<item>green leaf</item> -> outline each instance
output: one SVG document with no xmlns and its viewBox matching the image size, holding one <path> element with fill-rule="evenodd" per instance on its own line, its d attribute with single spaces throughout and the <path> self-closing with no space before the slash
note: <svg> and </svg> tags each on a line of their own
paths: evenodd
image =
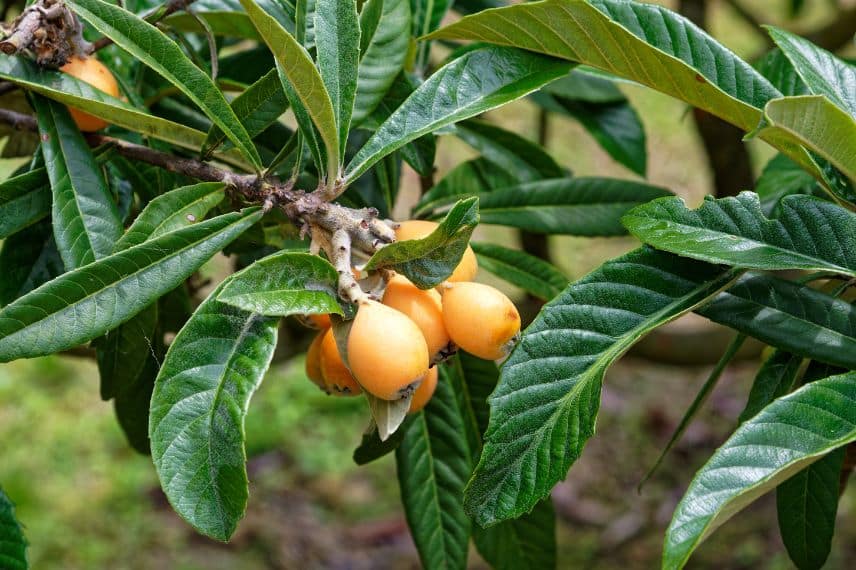
<svg viewBox="0 0 856 570">
<path fill-rule="evenodd" d="M 785 96 L 806 95 L 809 91 L 805 84 L 797 73 L 790 61 L 780 49 L 774 48 L 766 53 L 755 65 L 757 70 L 765 77 Z"/>
<path fill-rule="evenodd" d="M 777 278 L 767 274 L 747 274 L 706 306 L 696 311 L 700 315 L 760 340 L 767 344 L 809 358 L 850 369 L 856 369 L 856 306 L 827 294 L 796 283 Z"/>
<path fill-rule="evenodd" d="M 52 219 L 55 239 L 66 268 L 70 270 L 85 265 L 110 254 L 123 229 L 119 213 L 102 174 L 89 147 L 66 109 L 58 103 L 35 96 L 32 101 L 38 116 L 42 152 L 44 156 L 53 196 L 52 207 Z"/>
<path fill-rule="evenodd" d="M 442 67 L 427 80 L 390 116 L 352 159 L 346 169 L 346 181 L 353 181 L 383 157 L 411 141 L 445 126 L 474 116 L 524 96 L 552 80 L 567 73 L 571 64 L 519 50 L 499 47 L 489 47 L 472 51 Z"/>
<path fill-rule="evenodd" d="M 64 267 L 54 240 L 50 221 L 46 220 L 27 228 L 3 240 L 0 255 L 0 306 L 4 306 L 64 272 Z"/>
<path fill-rule="evenodd" d="M 121 391 L 134 384 L 140 375 L 150 356 L 158 322 L 158 303 L 152 303 L 133 318 L 108 333 L 105 338 L 99 340 L 96 351 L 100 382 L 100 392 L 102 400 L 111 400 Z"/>
<path fill-rule="evenodd" d="M 772 101 L 765 107 L 763 121 L 755 134 L 763 138 L 771 133 L 780 138 L 804 146 L 831 163 L 853 182 L 856 182 L 856 120 L 823 96 L 784 97 Z M 845 197 L 852 201 L 852 196 Z"/>
<path fill-rule="evenodd" d="M 102 259 L 52 280 L 0 310 L 0 362 L 45 355 L 70 348 L 98 337 L 129 319 L 160 297 L 176 287 L 210 258 L 262 217 L 262 212 L 257 207 L 228 214 L 170 233 Z"/>
<path fill-rule="evenodd" d="M 782 96 L 762 75 L 687 19 L 661 6 L 624 0 L 547 0 L 540 2 L 520 4 L 468 16 L 430 35 L 432 39 L 466 39 L 522 48 L 588 65 L 666 93 L 723 119 L 748 132 L 756 128 L 767 101 Z M 819 176 L 818 171 L 804 151 L 790 142 L 778 140 L 772 132 L 762 137 Z"/>
<path fill-rule="evenodd" d="M 379 23 L 383 14 L 384 0 L 365 0 L 362 4 L 359 15 L 359 25 L 361 33 L 360 38 L 360 58 L 364 55 L 370 45 L 371 41 L 378 29 Z"/>
<path fill-rule="evenodd" d="M 242 4 L 262 37 L 274 55 L 280 71 L 287 80 L 283 82 L 287 93 L 291 88 L 317 128 L 325 146 L 327 157 L 327 173 L 331 183 L 337 177 L 339 168 L 339 142 L 335 112 L 325 85 L 308 52 L 271 16 L 259 7 L 255 0 L 240 0 Z M 323 171 L 323 164 L 318 164 L 319 171 Z M 303 133 L 308 136 L 312 133 Z"/>
<path fill-rule="evenodd" d="M 268 73 L 250 86 L 231 102 L 231 106 L 238 120 L 242 123 L 251 139 L 259 135 L 279 118 L 288 108 L 289 104 L 284 92 L 282 84 L 276 70 L 272 68 Z M 226 141 L 226 136 L 217 125 L 212 125 L 202 146 L 202 153 L 209 156 L 215 149 Z"/>
<path fill-rule="evenodd" d="M 791 559 L 800 570 L 816 570 L 823 567 L 830 553 L 839 499 L 839 481 L 845 458 L 845 448 L 838 448 L 804 469 L 778 486 L 776 495 L 779 527 L 782 538 Z"/>
<path fill-rule="evenodd" d="M 352 122 L 356 127 L 375 110 L 403 68 L 407 56 L 411 33 L 411 13 L 410 0 L 383 0 L 380 18 L 372 35 L 368 36 L 368 31 L 364 29 L 361 41 L 365 46 L 361 53 L 358 75 L 358 83 Z"/>
<path fill-rule="evenodd" d="M 774 400 L 790 392 L 804 368 L 803 364 L 804 358 L 785 351 L 776 349 L 769 358 L 765 360 L 754 379 L 746 405 L 738 420 L 741 424 L 753 417 Z"/>
<path fill-rule="evenodd" d="M 606 263 L 594 272 L 569 286 L 562 294 L 546 305 L 532 324 L 525 330 L 521 341 L 503 366 L 499 385 L 490 398 L 491 413 L 483 453 L 465 495 L 465 506 L 480 525 L 487 526 L 528 512 L 563 478 L 593 433 L 603 377 L 608 367 L 647 332 L 693 309 L 713 296 L 735 278 L 734 272 L 646 248 L 642 248 Z"/>
<path fill-rule="evenodd" d="M 218 296 L 217 301 L 266 316 L 287 316 L 295 314 L 343 314 L 337 299 L 338 273 L 329 262 L 316 255 L 301 252 L 281 251 L 256 262 L 234 276 L 222 289 Z"/>
<path fill-rule="evenodd" d="M 112 124 L 185 148 L 195 150 L 200 147 L 205 135 L 196 130 L 163 118 L 152 115 L 134 107 L 95 88 L 90 85 L 67 74 L 40 68 L 26 58 L 5 56 L 0 59 L 0 78 L 10 81 L 24 88 L 64 104 L 80 109 L 103 119 Z"/>
<path fill-rule="evenodd" d="M 621 217 L 630 209 L 654 199 L 672 195 L 668 190 L 642 183 L 618 179 L 581 177 L 546 180 L 498 190 L 479 195 L 481 223 L 505 225 L 538 233 L 595 236 L 610 236 L 623 235 L 627 233 L 621 224 Z"/>
<path fill-rule="evenodd" d="M 339 160 L 344 161 L 345 152 L 356 95 L 360 54 L 360 30 L 356 4 L 356 0 L 316 0 L 315 23 L 315 33 L 316 43 L 322 47 L 318 51 L 318 69 L 329 94 L 338 128 Z"/>
<path fill-rule="evenodd" d="M 464 424 L 454 391 L 443 369 L 435 393 L 424 410 L 418 413 L 408 426 L 402 442 L 396 451 L 397 469 L 402 501 L 409 526 L 424 569 L 466 568 L 471 523 L 463 509 L 462 494 L 472 468 L 471 452 L 464 434 Z"/>
<path fill-rule="evenodd" d="M 470 198 L 458 202 L 434 231 L 423 239 L 395 242 L 384 247 L 376 252 L 366 265 L 367 271 L 384 267 L 393 269 L 408 278 L 419 288 L 428 289 L 439 284 L 450 276 L 458 264 L 466 249 L 473 231 L 479 222 L 478 199 Z"/>
<path fill-rule="evenodd" d="M 477 195 L 482 192 L 513 186 L 519 182 L 514 177 L 500 166 L 480 157 L 459 164 L 443 177 L 435 186 L 425 193 L 413 211 L 413 217 L 424 217 L 436 210 L 445 206 L 457 199 L 470 195 Z"/>
<path fill-rule="evenodd" d="M 259 39 L 258 33 L 240 4 L 239 0 L 195 0 L 192 9 L 194 14 L 205 21 L 216 35 L 221 35 L 255 40 Z M 292 0 L 283 1 L 277 0 L 258 0 L 259 5 L 289 31 L 295 30 L 295 9 Z M 184 31 L 201 32 L 202 28 L 196 20 L 185 11 L 180 11 L 168 17 L 165 21 L 170 25 Z"/>
<path fill-rule="evenodd" d="M 477 256 L 480 268 L 487 271 L 541 299 L 549 300 L 556 296 L 569 285 L 569 280 L 563 273 L 550 263 L 527 253 L 493 244 L 470 242 Z"/>
<path fill-rule="evenodd" d="M 805 39 L 779 28 L 768 26 L 768 31 L 773 40 L 792 64 L 795 71 L 800 77 L 810 92 L 817 95 L 823 95 L 854 118 L 856 118 L 856 67 Z"/>
<path fill-rule="evenodd" d="M 835 449 L 856 440 L 856 373 L 830 377 L 807 385 L 799 390 L 772 403 L 759 414 L 739 427 L 697 474 L 676 510 L 666 536 L 663 560 L 663 569 L 676 569 L 684 566 L 692 553 L 703 540 L 733 515 L 756 499 Z"/>
<path fill-rule="evenodd" d="M 244 422 L 251 396 L 259 386 L 272 358 L 277 339 L 278 319 L 263 317 L 216 301 L 222 285 L 197 309 L 171 345 L 156 380 L 149 421 L 152 456 L 163 490 L 175 510 L 196 529 L 207 536 L 223 541 L 230 537 L 244 514 L 248 498 Z"/>
<path fill-rule="evenodd" d="M 742 192 L 739 196 L 717 199 L 708 196 L 697 210 L 688 210 L 682 199 L 674 197 L 660 199 L 636 208 L 621 219 L 632 235 L 657 248 L 704 261 L 746 268 L 769 270 L 799 269 L 835 272 L 856 277 L 856 234 L 852 231 L 856 224 L 856 214 L 832 203 L 807 196 L 789 196 L 781 200 L 778 219 L 765 219 L 758 196 L 751 192 Z"/>
<path fill-rule="evenodd" d="M 767 216 L 771 216 L 776 211 L 781 198 L 793 194 L 812 194 L 818 186 L 816 180 L 807 172 L 785 155 L 779 154 L 768 162 L 760 176 L 756 182 L 755 191 L 759 196 L 763 213 Z"/>
<path fill-rule="evenodd" d="M 452 131 L 455 135 L 478 151 L 486 159 L 508 171 L 521 183 L 535 181 L 546 178 L 559 178 L 565 175 L 564 171 L 547 152 L 543 147 L 512 132 L 480 120 L 467 120 L 453 127 Z"/>
<path fill-rule="evenodd" d="M 368 430 L 364 433 L 360 444 L 354 451 L 353 456 L 354 462 L 358 465 L 364 465 L 374 461 L 395 451 L 399 446 L 403 440 L 409 424 L 414 419 L 414 415 L 408 415 L 404 422 L 398 429 L 385 440 L 381 440 L 378 428 L 376 424 L 372 422 Z"/>
<path fill-rule="evenodd" d="M 559 113 L 577 120 L 612 158 L 640 176 L 646 176 L 647 164 L 646 135 L 641 120 L 631 105 L 626 101 L 606 103 L 594 103 L 557 96 L 547 92 L 540 92 L 533 95 L 533 100 L 549 111 Z"/>
<path fill-rule="evenodd" d="M 115 44 L 152 69 L 177 88 L 192 101 L 222 130 L 241 152 L 257 169 L 261 167 L 261 160 L 249 136 L 221 92 L 210 78 L 190 61 L 177 44 L 168 38 L 157 28 L 124 9 L 100 0 L 68 0 L 70 7 L 102 33 L 112 39 Z"/>
<path fill-rule="evenodd" d="M 517 570 L 523 568 L 546 570 L 556 567 L 556 518 L 551 499 L 546 499 L 536 504 L 532 511 L 519 517 L 485 529 L 474 525 L 473 536 L 476 547 L 484 559 L 496 570 Z"/>
<path fill-rule="evenodd" d="M 29 567 L 26 550 L 28 546 L 21 525 L 16 518 L 14 505 L 0 487 L 0 566 L 8 570 L 25 570 Z"/>
<path fill-rule="evenodd" d="M 51 193 L 47 174 L 45 168 L 39 168 L 8 179 L 0 184 L 0 239 L 6 238 L 48 216 L 51 210 Z"/>
<path fill-rule="evenodd" d="M 438 28 L 444 17 L 453 4 L 455 0 L 411 0 L 413 15 L 413 35 L 418 38 L 425 36 Z M 415 66 L 419 74 L 424 73 L 430 62 L 430 41 L 422 39 L 417 49 Z"/>
<path fill-rule="evenodd" d="M 178 188 L 155 198 L 145 207 L 115 246 L 117 252 L 185 227 L 202 220 L 209 211 L 220 203 L 225 196 L 225 183 L 207 182 Z"/>
</svg>

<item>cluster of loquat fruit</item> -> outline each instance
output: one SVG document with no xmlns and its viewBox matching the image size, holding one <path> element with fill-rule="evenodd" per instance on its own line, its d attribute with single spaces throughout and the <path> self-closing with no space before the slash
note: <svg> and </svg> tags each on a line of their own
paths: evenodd
<svg viewBox="0 0 856 570">
<path fill-rule="evenodd" d="M 363 390 L 382 400 L 397 400 L 413 394 L 408 412 L 417 412 L 425 406 L 434 393 L 438 379 L 437 362 L 454 352 L 455 346 L 483 359 L 495 360 L 505 356 L 520 329 L 520 315 L 510 299 L 492 286 L 473 282 L 479 267 L 474 252 L 468 246 L 461 261 L 447 281 L 433 289 L 421 290 L 402 275 L 391 275 L 380 302 L 366 299 L 359 306 L 347 339 L 348 367 L 340 354 L 328 315 L 313 315 L 308 318 L 320 330 L 310 346 L 306 360 L 306 374 L 312 381 L 329 394 L 348 396 L 359 395 Z M 436 229 L 436 222 L 412 220 L 401 223 L 396 230 L 396 239 L 400 241 L 424 238 Z"/>
</svg>

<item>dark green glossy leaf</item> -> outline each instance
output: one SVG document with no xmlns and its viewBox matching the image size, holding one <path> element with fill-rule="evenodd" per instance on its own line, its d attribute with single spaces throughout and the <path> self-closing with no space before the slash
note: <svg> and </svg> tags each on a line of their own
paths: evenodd
<svg viewBox="0 0 856 570">
<path fill-rule="evenodd" d="M 794 564 L 801 570 L 817 570 L 823 567 L 830 553 L 839 501 L 839 480 L 845 457 L 845 449 L 840 447 L 804 469 L 778 486 L 776 494 L 779 527 L 782 539 Z"/>
<path fill-rule="evenodd" d="M 220 216 L 190 227 L 170 233 L 102 259 L 48 282 L 0 310 L 0 362 L 45 355 L 70 348 L 98 337 L 131 318 L 158 298 L 176 287 L 199 267 L 260 218 L 262 212 L 256 208 Z"/>
<path fill-rule="evenodd" d="M 822 292 L 766 274 L 746 274 L 708 305 L 696 311 L 702 316 L 756 338 L 768 344 L 802 356 L 850 369 L 856 369 L 856 306 Z"/>
<path fill-rule="evenodd" d="M 552 502 L 549 498 L 536 504 L 532 511 L 518 518 L 506 521 L 485 529 L 475 525 L 473 529 L 473 538 L 477 549 L 484 559 L 496 570 L 517 570 L 523 568 L 546 570 L 556 568 L 556 517 Z"/>
<path fill-rule="evenodd" d="M 480 268 L 494 274 L 504 280 L 544 300 L 549 300 L 556 296 L 569 285 L 569 280 L 561 271 L 551 264 L 537 257 L 518 250 L 514 250 L 493 244 L 472 242 L 471 245 L 477 256 Z"/>
<path fill-rule="evenodd" d="M 441 208 L 456 200 L 468 195 L 476 195 L 482 192 L 513 186 L 517 184 L 516 178 L 501 167 L 480 157 L 461 163 L 444 176 L 435 186 L 425 193 L 413 212 L 414 217 L 425 217 L 436 209 Z"/>
<path fill-rule="evenodd" d="M 360 58 L 364 55 L 370 45 L 371 41 L 378 29 L 379 23 L 383 14 L 384 0 L 365 0 L 362 4 L 359 16 L 359 25 L 361 33 L 360 38 Z"/>
<path fill-rule="evenodd" d="M 231 106 L 237 117 L 245 127 L 250 138 L 255 138 L 276 121 L 288 108 L 289 104 L 276 69 L 271 69 L 268 73 L 250 86 L 231 102 Z M 210 155 L 216 148 L 227 140 L 226 136 L 219 127 L 213 125 L 209 131 L 202 146 L 203 154 Z"/>
<path fill-rule="evenodd" d="M 582 72 L 578 66 L 567 75 L 545 86 L 542 91 L 561 99 L 580 102 L 602 104 L 626 103 L 627 99 L 612 80 Z"/>
<path fill-rule="evenodd" d="M 228 137 L 248 160 L 257 168 L 261 168 L 261 160 L 248 134 L 211 78 L 191 62 L 176 43 L 165 36 L 160 30 L 121 8 L 100 0 L 68 0 L 70 7 L 102 33 L 109 37 L 121 48 L 155 71 L 179 89 L 205 113 Z"/>
<path fill-rule="evenodd" d="M 755 65 L 756 69 L 763 75 L 785 96 L 791 96 L 808 94 L 808 89 L 788 59 L 780 49 L 775 48 L 766 53 Z"/>
<path fill-rule="evenodd" d="M 807 172 L 785 155 L 779 153 L 767 163 L 761 175 L 756 182 L 755 191 L 759 196 L 763 213 L 769 217 L 775 212 L 781 199 L 786 196 L 793 194 L 813 194 L 818 187 L 816 180 Z"/>
<path fill-rule="evenodd" d="M 273 53 L 278 65 L 278 69 L 284 78 L 283 84 L 287 96 L 291 90 L 317 129 L 326 150 L 327 160 L 327 174 L 331 181 L 336 178 L 339 168 L 339 145 L 336 115 L 324 82 L 305 48 L 298 43 L 292 35 L 258 5 L 255 0 L 240 0 L 242 4 L 264 40 Z M 298 112 L 295 100 L 290 97 L 292 107 Z M 318 164 L 319 171 L 324 171 L 324 164 Z M 312 130 L 303 134 L 307 136 L 312 135 Z M 300 125 L 304 131 L 308 130 L 306 126 Z"/>
<path fill-rule="evenodd" d="M 47 174 L 44 168 L 39 168 L 10 178 L 0 184 L 0 239 L 5 238 L 48 216 L 51 210 L 51 193 Z"/>
<path fill-rule="evenodd" d="M 465 496 L 465 506 L 481 526 L 488 526 L 527 513 L 563 478 L 593 433 L 599 404 L 602 379 L 608 367 L 647 332 L 693 309 L 713 296 L 735 278 L 733 273 L 711 265 L 687 260 L 648 248 L 643 248 L 606 263 L 591 274 L 572 284 L 560 295 L 545 306 L 503 366 L 499 385 L 490 398 L 491 414 L 482 455 Z"/>
<path fill-rule="evenodd" d="M 831 53 L 792 33 L 770 26 L 768 30 L 771 37 L 791 63 L 794 69 L 811 93 L 824 96 L 856 119 L 856 67 Z"/>
<path fill-rule="evenodd" d="M 172 343 L 157 378 L 151 404 L 150 433 L 152 456 L 163 490 L 175 510 L 196 529 L 207 536 L 224 541 L 231 536 L 245 511 L 248 495 L 244 424 L 250 398 L 258 387 L 269 365 L 276 346 L 278 319 L 266 318 L 216 301 L 221 288 L 217 288 L 199 307 Z"/>
<path fill-rule="evenodd" d="M 668 190 L 642 183 L 618 179 L 581 177 L 546 180 L 498 190 L 479 195 L 479 201 L 482 223 L 505 225 L 539 233 L 593 236 L 608 236 L 625 235 L 626 231 L 621 224 L 621 217 L 630 210 L 653 199 L 672 195 Z"/>
<path fill-rule="evenodd" d="M 413 421 L 415 416 L 409 414 L 403 424 L 391 435 L 384 441 L 381 440 L 377 427 L 373 422 L 367 432 L 363 434 L 360 445 L 354 451 L 353 456 L 354 462 L 358 465 L 365 465 L 389 454 L 395 451 L 403 440 L 409 426 L 409 423 Z"/>
<path fill-rule="evenodd" d="M 471 452 L 464 434 L 464 424 L 453 388 L 445 374 L 441 374 L 435 393 L 424 410 L 416 414 L 413 420 L 408 426 L 401 445 L 396 449 L 397 468 L 402 501 L 409 526 L 425 569 L 466 568 L 471 522 L 463 510 L 462 499 L 463 490 L 472 468 Z"/>
<path fill-rule="evenodd" d="M 46 220 L 27 228 L 5 239 L 0 250 L 0 306 L 6 305 L 64 272 L 63 263 L 55 244 L 50 221 Z"/>
<path fill-rule="evenodd" d="M 350 162 L 346 169 L 346 179 L 352 181 L 383 157 L 411 141 L 445 126 L 474 116 L 524 96 L 571 69 L 568 63 L 510 48 L 489 47 L 472 51 L 442 67 L 420 86 L 382 125 Z"/>
<path fill-rule="evenodd" d="M 753 417 L 774 400 L 790 392 L 803 368 L 804 357 L 795 355 L 777 349 L 764 361 L 755 378 L 745 407 L 738 420 L 741 424 Z"/>
<path fill-rule="evenodd" d="M 159 370 L 160 362 L 163 358 L 163 351 L 160 340 L 153 337 L 145 337 L 145 347 L 138 347 L 142 351 L 142 364 L 135 375 L 122 378 L 115 384 L 114 408 L 118 421 L 131 447 L 140 453 L 146 455 L 150 455 L 149 432 L 149 409 L 156 376 Z M 151 310 L 156 313 L 158 304 L 153 304 L 154 309 L 148 309 L 144 312 Z M 130 322 L 136 322 L 136 318 Z"/>
<path fill-rule="evenodd" d="M 464 253 L 472 233 L 479 221 L 478 201 L 474 198 L 459 201 L 450 211 L 434 232 L 422 239 L 396 242 L 386 246 L 375 253 L 366 265 L 368 270 L 384 267 L 391 268 L 407 277 L 418 287 L 424 289 L 431 288 L 439 284 L 451 275 Z"/>
<path fill-rule="evenodd" d="M 322 47 L 318 51 L 318 69 L 329 94 L 338 128 L 339 160 L 343 161 L 356 95 L 360 54 L 360 31 L 356 0 L 316 0 L 315 18 L 315 40 Z"/>
<path fill-rule="evenodd" d="M 417 38 L 423 37 L 437 29 L 446 14 L 453 4 L 455 0 L 411 0 L 411 5 L 413 16 L 413 35 Z M 415 66 L 419 73 L 424 73 L 430 62 L 430 52 L 431 42 L 427 40 L 421 40 L 418 46 L 416 55 Z"/>
<path fill-rule="evenodd" d="M 100 392 L 102 400 L 109 400 L 117 396 L 119 392 L 133 385 L 140 375 L 150 356 L 155 340 L 155 332 L 158 322 L 158 303 L 152 303 L 133 318 L 110 332 L 102 339 L 98 341 L 96 351 L 100 382 Z"/>
<path fill-rule="evenodd" d="M 662 568 L 668 570 L 682 568 L 698 545 L 717 528 L 736 513 L 762 495 L 837 448 L 856 440 L 856 373 L 852 372 L 814 382 L 774 402 L 753 418 L 740 426 L 697 474 L 676 510 L 666 536 Z"/>
<path fill-rule="evenodd" d="M 154 199 L 145 207 L 115 246 L 117 252 L 201 221 L 209 211 L 220 203 L 225 196 L 225 183 L 207 182 L 178 188 Z"/>
<path fill-rule="evenodd" d="M 338 275 L 334 267 L 327 261 L 316 255 L 301 252 L 281 251 L 254 263 L 234 276 L 222 289 L 217 298 L 221 302 L 252 312 L 268 316 L 286 316 L 294 314 L 343 314 L 337 298 Z"/>
<path fill-rule="evenodd" d="M 764 216 L 758 195 L 744 191 L 739 196 L 717 199 L 708 196 L 697 210 L 689 210 L 680 198 L 664 198 L 636 208 L 622 218 L 624 225 L 639 239 L 657 248 L 704 261 L 746 268 L 769 270 L 797 269 L 835 272 L 856 277 L 856 214 L 830 202 L 806 196 L 788 196 L 781 200 L 778 219 L 768 219 Z"/>
<path fill-rule="evenodd" d="M 83 266 L 112 253 L 114 245 L 122 233 L 122 225 L 119 213 L 102 174 L 88 145 L 73 121 L 67 109 L 58 103 L 34 96 L 33 103 L 37 113 L 44 157 L 52 192 L 52 218 L 55 240 L 67 270 Z"/>
<path fill-rule="evenodd" d="M 9 499 L 0 487 L 0 567 L 9 570 L 25 570 L 29 567 L 26 552 L 28 546 L 21 526 L 16 517 L 14 504 Z"/>
<path fill-rule="evenodd" d="M 358 84 L 352 121 L 354 125 L 358 125 L 374 111 L 404 67 L 411 35 L 411 13 L 410 0 L 383 0 L 380 18 L 371 37 L 365 36 L 360 40 L 368 43 L 361 52 L 358 76 Z"/>
</svg>

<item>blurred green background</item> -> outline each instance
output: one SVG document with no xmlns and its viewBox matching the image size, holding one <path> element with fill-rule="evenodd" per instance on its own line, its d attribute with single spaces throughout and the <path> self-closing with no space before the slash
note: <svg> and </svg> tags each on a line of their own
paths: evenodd
<svg viewBox="0 0 856 570">
<path fill-rule="evenodd" d="M 230 545 L 223 545 L 198 536 L 172 512 L 159 489 L 150 459 L 131 452 L 112 414 L 112 404 L 100 401 L 96 366 L 87 360 L 53 357 L 0 365 L 0 483 L 16 503 L 29 540 L 32 568 L 211 569 L 418 568 L 418 561 L 399 506 L 394 461 L 389 456 L 367 467 L 356 468 L 350 456 L 369 420 L 364 400 L 328 398 L 304 378 L 302 359 L 273 367 L 251 405 L 247 426 L 251 495 L 247 515 Z M 565 481 L 553 491 L 559 519 L 560 568 L 657 568 L 662 538 L 673 509 L 694 473 L 731 431 L 744 402 L 758 361 L 742 361 L 729 367 L 715 393 L 658 473 L 638 495 L 635 487 L 661 451 L 684 410 L 706 378 L 711 366 L 677 367 L 626 356 L 607 374 L 598 431 Z M 703 150 L 684 105 L 659 94 L 636 87 L 624 87 L 644 121 L 648 137 L 649 179 L 697 203 L 712 185 Z M 711 537 L 690 563 L 695 568 L 791 568 L 776 531 L 774 498 L 765 497 Z M 556 158 L 579 175 L 634 176 L 614 163 L 575 122 L 554 118 L 548 146 Z M 632 239 L 587 240 L 563 237 L 552 239 L 556 261 L 575 279 L 604 260 L 634 247 Z M 762 46 L 759 37 L 722 2 L 715 2 L 711 16 L 711 32 L 740 55 L 755 54 Z M 853 524 L 855 494 L 852 489 L 842 498 L 839 524 L 829 568 L 852 568 L 856 561 L 856 529 Z M 525 100 L 489 114 L 489 118 L 527 136 L 536 137 L 536 108 Z M 444 137 L 440 143 L 440 175 L 472 154 L 464 145 Z M 747 3 L 768 21 L 783 22 L 786 0 L 765 0 Z M 800 24 L 807 27 L 830 16 L 826 0 L 809 0 L 810 8 Z M 512 231 L 480 228 L 477 237 L 513 243 Z M 749 144 L 758 169 L 772 153 L 758 143 Z M 0 160 L 0 177 L 5 177 L 19 162 Z M 471 566 L 484 567 L 474 552 Z"/>
</svg>

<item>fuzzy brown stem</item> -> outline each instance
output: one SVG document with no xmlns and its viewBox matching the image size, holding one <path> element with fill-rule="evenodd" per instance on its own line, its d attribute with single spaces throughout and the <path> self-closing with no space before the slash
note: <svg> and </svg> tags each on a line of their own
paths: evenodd
<svg viewBox="0 0 856 570">
<path fill-rule="evenodd" d="M 345 229 L 337 229 L 333 234 L 326 252 L 328 257 L 338 273 L 339 287 L 339 295 L 352 303 L 357 304 L 368 301 L 368 295 L 362 290 L 352 272 L 351 236 Z"/>
</svg>

